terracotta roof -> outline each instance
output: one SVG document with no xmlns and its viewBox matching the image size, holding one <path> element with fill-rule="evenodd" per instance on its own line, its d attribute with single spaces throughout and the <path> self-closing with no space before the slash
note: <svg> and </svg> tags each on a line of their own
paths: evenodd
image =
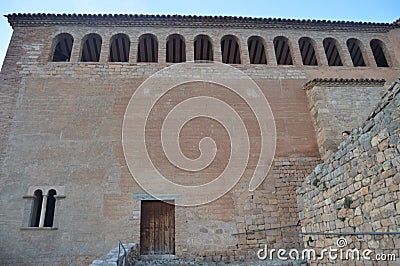
<svg viewBox="0 0 400 266">
<path fill-rule="evenodd" d="M 277 18 L 257 18 L 229 16 L 213 16 L 179 15 L 150 15 L 128 14 L 54 14 L 36 13 L 34 14 L 16 13 L 6 15 L 11 26 L 31 26 L 69 24 L 96 25 L 147 26 L 204 27 L 225 27 L 248 28 L 290 28 L 323 30 L 332 29 L 349 31 L 349 30 L 378 31 L 380 32 L 389 30 L 400 26 L 399 22 L 386 23 L 342 21 L 285 19 Z"/>
<path fill-rule="evenodd" d="M 350 85 L 357 86 L 374 85 L 378 85 L 383 86 L 386 81 L 384 80 L 386 79 L 370 79 L 366 78 L 366 79 L 362 78 L 358 79 L 333 78 L 316 78 L 305 83 L 303 87 L 307 90 L 308 89 L 310 89 L 315 86 L 321 85 L 328 86 L 337 86 Z"/>
</svg>

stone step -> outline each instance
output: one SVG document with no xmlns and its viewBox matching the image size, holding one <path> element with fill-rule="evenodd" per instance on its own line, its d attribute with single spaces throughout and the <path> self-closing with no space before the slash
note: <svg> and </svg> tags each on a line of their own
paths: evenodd
<svg viewBox="0 0 400 266">
<path fill-rule="evenodd" d="M 124 250 L 121 248 L 117 247 L 113 249 L 106 255 L 93 261 L 90 265 L 91 266 L 116 266 L 118 265 L 117 261 L 122 259 L 124 254 Z M 128 244 L 123 244 L 124 247 L 127 252 L 127 254 L 137 249 L 137 244 L 135 243 L 126 243 Z M 118 256 L 119 253 L 119 258 Z"/>
</svg>

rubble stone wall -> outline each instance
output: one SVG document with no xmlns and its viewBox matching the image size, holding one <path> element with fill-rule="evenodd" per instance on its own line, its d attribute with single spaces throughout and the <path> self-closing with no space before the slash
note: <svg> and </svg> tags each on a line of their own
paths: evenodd
<svg viewBox="0 0 400 266">
<path fill-rule="evenodd" d="M 394 254 L 399 258 L 400 240 L 399 235 L 371 235 L 367 232 L 398 232 L 400 227 L 400 202 L 399 198 L 400 170 L 400 117 L 400 90 L 399 83 L 395 83 L 382 98 L 379 104 L 365 122 L 351 132 L 351 139 L 341 143 L 337 152 L 332 155 L 323 163 L 318 165 L 297 191 L 301 223 L 303 232 L 366 232 L 358 238 L 354 235 L 344 236 L 348 244 L 345 248 L 371 249 L 376 254 Z M 303 238 L 304 247 L 314 247 L 320 250 L 329 247 L 337 248 L 336 242 L 340 236 L 336 235 L 330 236 L 305 234 Z M 317 262 L 311 261 L 312 265 Z"/>
</svg>

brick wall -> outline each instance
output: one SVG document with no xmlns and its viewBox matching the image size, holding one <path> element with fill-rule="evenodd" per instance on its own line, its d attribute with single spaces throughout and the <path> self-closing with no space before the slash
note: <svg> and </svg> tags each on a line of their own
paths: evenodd
<svg viewBox="0 0 400 266">
<path fill-rule="evenodd" d="M 399 83 L 395 83 L 384 96 L 379 104 L 364 123 L 352 131 L 351 139 L 340 144 L 337 152 L 332 155 L 323 163 L 318 165 L 297 191 L 301 222 L 303 232 L 398 232 L 400 224 L 399 184 L 400 180 L 400 149 L 399 134 L 400 122 L 399 118 L 400 98 L 400 90 Z M 375 254 L 379 253 L 394 254 L 399 258 L 400 241 L 398 235 L 384 235 L 376 236 L 365 234 L 359 239 L 355 236 L 345 236 L 348 243 L 348 248 L 371 249 Z M 315 247 L 319 250 L 330 247 L 336 248 L 336 241 L 340 236 L 304 235 L 303 240 L 305 247 Z M 336 265 L 339 261 L 331 262 Z M 313 242 L 309 242 L 311 236 Z M 311 264 L 317 264 L 314 260 Z"/>
</svg>

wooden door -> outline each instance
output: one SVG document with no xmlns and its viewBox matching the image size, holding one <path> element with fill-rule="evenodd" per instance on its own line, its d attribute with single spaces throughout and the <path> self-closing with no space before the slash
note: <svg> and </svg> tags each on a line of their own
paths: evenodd
<svg viewBox="0 0 400 266">
<path fill-rule="evenodd" d="M 161 201 L 141 201 L 141 220 L 140 243 L 140 251 L 141 255 L 156 255 L 175 254 L 175 206 Z"/>
</svg>

